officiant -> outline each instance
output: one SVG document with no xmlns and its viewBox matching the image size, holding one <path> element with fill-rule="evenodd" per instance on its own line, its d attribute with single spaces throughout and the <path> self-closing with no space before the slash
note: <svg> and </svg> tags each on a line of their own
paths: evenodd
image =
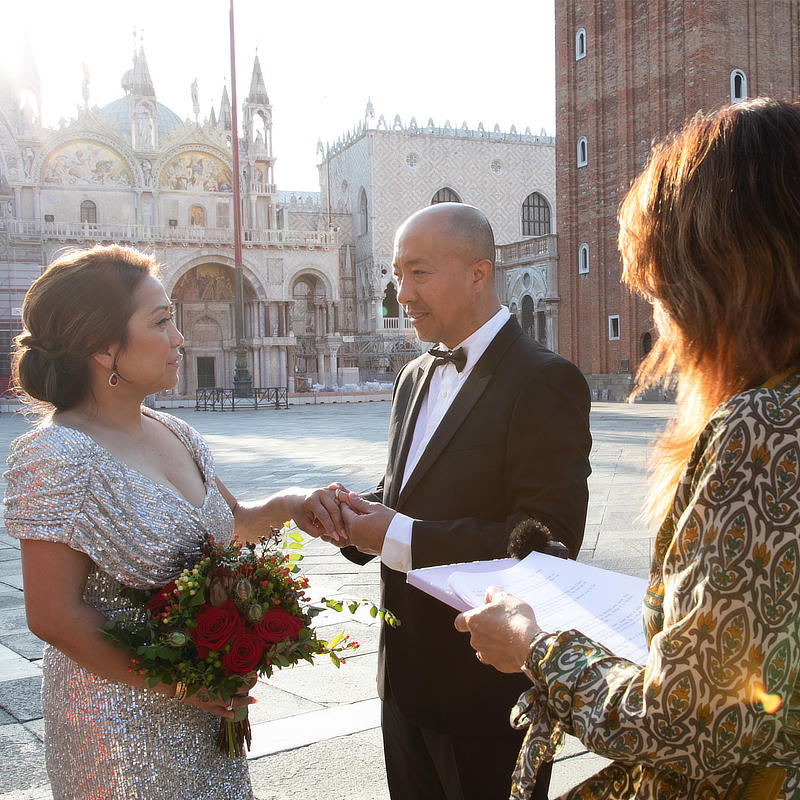
<svg viewBox="0 0 800 800">
<path fill-rule="evenodd" d="M 652 521 L 659 521 L 642 618 L 650 649 L 644 664 L 628 661 L 577 630 L 542 631 L 531 607 L 494 587 L 488 590 L 487 604 L 458 616 L 455 627 L 468 633 L 479 660 L 507 673 L 526 673 L 530 689 L 520 699 L 515 717 L 528 731 L 515 773 L 511 800 L 527 799 L 537 772 L 552 759 L 555 743 L 566 733 L 579 737 L 587 748 L 613 762 L 562 797 L 595 800 L 738 798 L 745 800 L 800 799 L 800 483 L 797 476 L 800 444 L 800 105 L 760 98 L 696 117 L 657 147 L 621 206 L 619 239 L 625 282 L 652 302 L 660 338 L 636 378 L 641 388 L 675 375 L 679 381 L 678 417 L 659 440 L 650 506 Z"/>
<path fill-rule="evenodd" d="M 391 796 L 397 800 L 505 800 L 522 736 L 508 724 L 508 710 L 526 683 L 520 676 L 502 676 L 477 663 L 467 641 L 453 629 L 455 611 L 406 583 L 406 573 L 413 568 L 506 556 L 510 533 L 521 520 L 536 518 L 575 558 L 582 542 L 587 502 L 590 397 L 586 382 L 576 367 L 527 336 L 499 300 L 495 287 L 495 245 L 490 223 L 476 207 L 445 202 L 421 210 L 405 221 L 396 234 L 393 268 L 399 299 L 420 340 L 438 345 L 403 368 L 396 381 L 390 420 L 388 468 L 375 493 L 368 497 L 338 492 L 351 546 L 343 552 L 359 564 L 375 556 L 381 557 L 382 603 L 402 621 L 400 629 L 382 628 L 378 677 L 387 775 Z M 546 798 L 550 776 L 541 772 L 536 797 Z"/>
</svg>

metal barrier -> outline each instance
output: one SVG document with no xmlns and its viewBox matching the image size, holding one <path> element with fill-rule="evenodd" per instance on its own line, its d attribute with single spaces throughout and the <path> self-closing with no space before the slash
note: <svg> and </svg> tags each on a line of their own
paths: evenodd
<svg viewBox="0 0 800 800">
<path fill-rule="evenodd" d="M 264 408 L 289 409 L 287 388 L 283 387 L 251 388 L 245 396 L 237 395 L 236 390 L 216 387 L 196 389 L 196 411 L 221 411 L 241 409 L 255 409 Z"/>
</svg>

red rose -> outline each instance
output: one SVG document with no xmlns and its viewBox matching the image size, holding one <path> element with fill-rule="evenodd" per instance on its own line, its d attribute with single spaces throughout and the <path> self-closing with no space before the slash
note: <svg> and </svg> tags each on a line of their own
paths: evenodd
<svg viewBox="0 0 800 800">
<path fill-rule="evenodd" d="M 245 630 L 233 639 L 229 652 L 224 655 L 221 660 L 223 670 L 228 675 L 245 675 L 254 671 L 260 663 L 264 647 L 263 643 L 255 634 Z"/>
<path fill-rule="evenodd" d="M 256 635 L 264 642 L 270 644 L 276 643 L 288 638 L 294 640 L 298 639 L 300 630 L 304 627 L 304 622 L 300 619 L 279 608 L 273 608 L 266 612 L 261 619 L 253 628 Z"/>
<path fill-rule="evenodd" d="M 145 608 L 151 611 L 154 615 L 161 612 L 168 605 L 170 596 L 175 588 L 176 582 L 172 581 L 154 594 L 145 606 Z"/>
<path fill-rule="evenodd" d="M 198 652 L 201 658 L 207 656 L 209 651 L 218 651 L 225 645 L 244 630 L 244 621 L 232 601 L 228 600 L 219 607 L 204 605 L 197 616 L 195 627 L 191 630 L 191 635 L 197 646 Z"/>
</svg>

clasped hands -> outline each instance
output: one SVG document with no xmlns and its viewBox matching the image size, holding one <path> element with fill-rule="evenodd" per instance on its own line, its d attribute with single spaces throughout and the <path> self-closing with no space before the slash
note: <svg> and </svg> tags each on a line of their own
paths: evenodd
<svg viewBox="0 0 800 800">
<path fill-rule="evenodd" d="M 355 546 L 360 552 L 370 555 L 380 555 L 387 529 L 396 512 L 383 504 L 366 501 L 357 494 L 348 490 L 341 483 L 335 482 L 326 487 L 310 492 L 304 500 L 301 513 L 293 518 L 298 527 L 311 536 L 324 540 L 338 547 Z"/>
</svg>

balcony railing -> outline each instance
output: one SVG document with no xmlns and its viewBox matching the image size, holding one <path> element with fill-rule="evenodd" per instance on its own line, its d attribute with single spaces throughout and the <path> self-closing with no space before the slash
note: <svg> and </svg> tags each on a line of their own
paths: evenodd
<svg viewBox="0 0 800 800">
<path fill-rule="evenodd" d="M 509 266 L 523 262 L 552 258 L 557 256 L 557 235 L 551 234 L 502 245 L 496 247 L 496 265 L 501 266 Z"/>
<path fill-rule="evenodd" d="M 7 231 L 12 238 L 68 241 L 150 243 L 232 245 L 233 231 L 228 228 L 211 228 L 203 226 L 169 226 L 83 223 L 77 222 L 43 222 L 36 220 L 5 220 Z M 244 246 L 328 247 L 336 244 L 336 232 L 328 231 L 242 229 L 242 242 Z"/>
</svg>

